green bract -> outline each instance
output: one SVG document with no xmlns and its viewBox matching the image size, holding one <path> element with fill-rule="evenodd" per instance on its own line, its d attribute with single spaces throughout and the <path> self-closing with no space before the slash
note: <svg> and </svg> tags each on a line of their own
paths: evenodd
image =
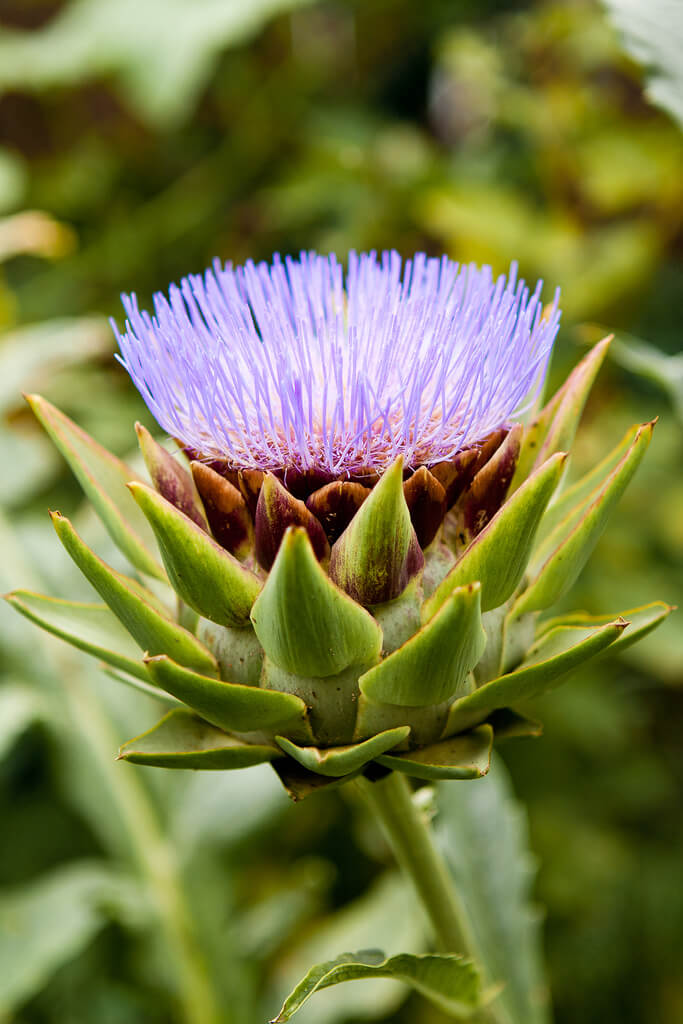
<svg viewBox="0 0 683 1024">
<path fill-rule="evenodd" d="M 376 480 L 296 483 L 252 470 L 225 470 L 197 461 L 183 465 L 138 424 L 137 433 L 151 482 L 146 484 L 46 401 L 33 395 L 29 403 L 69 463 L 136 576 L 116 572 L 88 548 L 66 517 L 52 513 L 58 537 L 104 603 L 82 604 L 19 591 L 8 596 L 14 607 L 37 624 L 109 665 L 109 673 L 173 704 L 159 725 L 121 747 L 121 759 L 169 768 L 232 769 L 270 761 L 294 799 L 366 771 L 396 770 L 421 779 L 476 779 L 487 772 L 494 737 L 537 734 L 538 727 L 513 709 L 557 685 L 567 673 L 612 645 L 624 646 L 657 626 L 671 610 L 660 602 L 620 616 L 593 617 L 577 612 L 550 619 L 546 611 L 571 587 L 647 448 L 654 424 L 638 425 L 582 479 L 559 492 L 582 407 L 608 346 L 603 341 L 577 367 L 560 390 L 527 426 L 504 427 L 447 463 L 405 471 L 400 457 Z M 166 580 L 178 598 L 166 607 L 147 578 Z"/>
</svg>

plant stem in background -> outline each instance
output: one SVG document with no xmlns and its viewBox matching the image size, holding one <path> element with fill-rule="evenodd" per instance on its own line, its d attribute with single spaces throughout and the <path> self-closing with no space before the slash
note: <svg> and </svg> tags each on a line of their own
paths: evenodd
<svg viewBox="0 0 683 1024">
<path fill-rule="evenodd" d="M 412 881 L 433 928 L 437 944 L 441 952 L 472 954 L 464 910 L 447 867 L 436 845 L 433 833 L 424 815 L 414 803 L 409 782 L 404 775 L 392 771 L 388 776 L 374 783 L 360 777 L 356 783 L 375 816 L 381 824 L 400 867 Z"/>
</svg>

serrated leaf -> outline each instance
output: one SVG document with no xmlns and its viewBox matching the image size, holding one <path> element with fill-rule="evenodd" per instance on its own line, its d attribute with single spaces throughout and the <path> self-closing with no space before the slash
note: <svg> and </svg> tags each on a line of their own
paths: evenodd
<svg viewBox="0 0 683 1024">
<path fill-rule="evenodd" d="M 180 769 L 211 770 L 235 770 L 270 761 L 281 756 L 281 751 L 276 747 L 263 744 L 250 744 L 231 736 L 209 724 L 185 709 L 176 709 L 171 711 L 151 729 L 120 747 L 119 758 L 141 765 Z"/>
<path fill-rule="evenodd" d="M 522 579 L 532 547 L 536 531 L 546 507 L 559 481 L 566 457 L 563 453 L 556 453 L 534 473 L 506 502 L 480 534 L 472 541 L 459 560 L 423 606 L 423 621 L 428 621 L 442 606 L 456 588 L 478 580 L 481 582 L 481 611 L 487 611 L 504 603 L 512 594 Z"/>
<path fill-rule="evenodd" d="M 423 566 L 424 560 L 411 520 L 403 489 L 403 459 L 399 457 L 381 477 L 332 549 L 329 568 L 330 578 L 356 601 L 363 605 L 372 605 L 390 601 L 398 596 Z"/>
<path fill-rule="evenodd" d="M 261 588 L 261 584 L 257 576 L 221 547 L 188 517 L 150 487 L 140 483 L 131 483 L 130 490 L 154 531 L 165 566 L 172 584 L 181 599 L 201 615 L 221 625 L 238 627 L 248 625 L 251 608 Z"/>
<path fill-rule="evenodd" d="M 466 780 L 481 778 L 489 769 L 493 739 L 493 731 L 490 725 L 484 725 L 468 733 L 402 754 L 384 754 L 375 759 L 384 767 L 405 773 L 412 777 L 430 781 L 437 779 Z"/>
<path fill-rule="evenodd" d="M 278 666 L 289 672 L 307 676 L 325 677 L 337 674 L 351 665 L 370 661 L 379 656 L 382 640 L 381 629 L 369 613 L 331 582 L 317 561 L 305 529 L 292 527 L 286 531 L 276 559 L 263 589 L 251 610 L 251 619 L 258 638 L 269 658 Z"/>
<path fill-rule="evenodd" d="M 615 26 L 623 37 L 625 48 L 635 60 L 644 65 L 647 71 L 646 94 L 651 101 L 669 112 L 683 127 L 683 74 L 680 57 L 683 34 L 678 0 L 657 0 L 644 4 L 637 0 L 605 0 L 605 5 Z"/>
<path fill-rule="evenodd" d="M 276 740 L 282 750 L 308 770 L 325 776 L 340 777 L 354 773 L 374 758 L 397 745 L 409 737 L 410 726 L 403 726 L 380 733 L 362 742 L 342 746 L 325 748 L 297 746 L 285 737 L 277 736 Z"/>
<path fill-rule="evenodd" d="M 132 499 L 126 484 L 139 478 L 126 464 L 106 450 L 65 415 L 39 395 L 28 395 L 27 400 L 32 410 L 69 465 L 115 543 L 134 566 L 143 573 L 164 580 L 166 575 L 151 553 L 154 543 L 148 524 Z"/>
<path fill-rule="evenodd" d="M 486 645 L 486 635 L 481 624 L 481 586 L 477 581 L 455 589 L 439 610 L 419 632 L 381 662 L 362 675 L 359 680 L 360 691 L 372 701 L 414 707 L 440 703 L 453 696 L 481 656 Z"/>
<path fill-rule="evenodd" d="M 298 1011 L 315 992 L 343 982 L 376 977 L 391 978 L 406 983 L 447 1013 L 458 1016 L 470 1016 L 481 1004 L 482 995 L 478 972 L 471 961 L 457 955 L 422 955 L 402 954 L 386 959 L 380 951 L 366 950 L 355 954 L 347 953 L 312 968 L 289 996 L 278 1015 L 270 1024 L 284 1024 Z"/>
<path fill-rule="evenodd" d="M 160 445 L 143 425 L 137 422 L 135 427 L 141 452 L 151 479 L 156 491 L 187 516 L 201 529 L 208 531 L 208 526 L 200 498 L 192 476 L 173 455 Z"/>
<path fill-rule="evenodd" d="M 531 648 L 525 661 L 515 670 L 488 682 L 471 693 L 454 702 L 450 709 L 447 730 L 450 734 L 470 727 L 482 721 L 495 710 L 537 697 L 554 686 L 559 678 L 600 652 L 617 640 L 628 623 L 621 618 L 593 629 L 575 627 L 558 627 L 547 634 Z"/>
<path fill-rule="evenodd" d="M 626 488 L 642 459 L 651 439 L 654 423 L 647 423 L 638 430 L 628 450 L 603 484 L 593 492 L 579 508 L 570 512 L 548 536 L 534 555 L 529 570 L 531 582 L 515 603 L 510 614 L 513 619 L 527 613 L 549 607 L 562 597 L 575 581 L 583 568 L 605 527 L 610 513 Z"/>
<path fill-rule="evenodd" d="M 77 602 L 54 598 L 32 592 L 19 590 L 6 595 L 6 600 L 20 613 L 45 630 L 81 650 L 146 682 L 147 676 L 138 647 L 131 636 L 105 604 Z"/>
<path fill-rule="evenodd" d="M 153 655 L 166 653 L 179 663 L 203 672 L 217 674 L 217 664 L 210 652 L 190 633 L 156 609 L 135 591 L 128 578 L 114 570 L 95 555 L 80 538 L 67 518 L 58 513 L 52 513 L 52 520 L 59 538 L 73 560 L 143 651 Z"/>
<path fill-rule="evenodd" d="M 156 685 L 187 705 L 205 720 L 227 731 L 246 732 L 273 728 L 303 716 L 307 708 L 303 701 L 295 695 L 251 686 L 233 684 L 204 676 L 178 665 L 165 655 L 144 659 L 149 675 Z"/>
<path fill-rule="evenodd" d="M 528 847 L 527 826 L 523 809 L 516 805 L 503 764 L 495 757 L 490 773 L 474 785 L 458 786 L 447 783 L 438 783 L 436 830 L 463 905 L 472 954 L 482 970 L 484 986 L 500 989 L 499 994 L 487 1007 L 487 1014 L 500 1024 L 549 1024 L 548 994 L 543 975 L 538 914 L 529 902 L 534 870 Z"/>
</svg>

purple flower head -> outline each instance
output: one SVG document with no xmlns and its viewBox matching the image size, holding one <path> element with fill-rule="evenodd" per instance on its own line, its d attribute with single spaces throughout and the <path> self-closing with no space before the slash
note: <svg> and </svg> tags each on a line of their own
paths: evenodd
<svg viewBox="0 0 683 1024">
<path fill-rule="evenodd" d="M 520 413 L 542 381 L 559 323 L 558 297 L 543 315 L 540 281 L 532 293 L 516 275 L 516 265 L 495 281 L 490 267 L 460 266 L 447 258 L 431 259 L 421 253 L 403 262 L 396 252 L 357 254 L 351 251 L 346 275 L 336 257 L 313 253 L 234 268 L 215 260 L 212 271 L 192 276 L 154 296 L 154 316 L 139 310 L 135 295 L 122 297 L 128 319 L 122 335 L 114 325 L 122 361 L 159 425 L 204 458 L 225 460 L 236 468 L 319 470 L 341 477 L 366 466 L 382 472 L 400 453 L 410 467 L 445 461 Z"/>
</svg>

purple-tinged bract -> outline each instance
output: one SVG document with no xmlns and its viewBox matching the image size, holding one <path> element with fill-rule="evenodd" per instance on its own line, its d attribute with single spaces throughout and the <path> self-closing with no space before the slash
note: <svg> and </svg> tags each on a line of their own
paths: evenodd
<svg viewBox="0 0 683 1024">
<path fill-rule="evenodd" d="M 420 253 L 403 262 L 396 252 L 349 254 L 346 275 L 336 258 L 310 252 L 296 259 L 275 257 L 272 264 L 247 262 L 242 268 L 216 262 L 203 276 L 190 276 L 154 298 L 154 316 L 139 310 L 135 295 L 122 297 L 128 317 L 124 335 L 115 328 L 123 363 L 159 424 L 206 460 L 219 459 L 239 468 L 322 470 L 334 476 L 351 475 L 363 466 L 382 471 L 401 453 L 407 466 L 429 465 L 446 460 L 519 414 L 542 380 L 559 323 L 557 300 L 543 313 L 540 281 L 532 293 L 516 275 L 516 266 L 495 281 L 490 267 L 460 266 L 447 258 L 431 259 Z"/>
</svg>

